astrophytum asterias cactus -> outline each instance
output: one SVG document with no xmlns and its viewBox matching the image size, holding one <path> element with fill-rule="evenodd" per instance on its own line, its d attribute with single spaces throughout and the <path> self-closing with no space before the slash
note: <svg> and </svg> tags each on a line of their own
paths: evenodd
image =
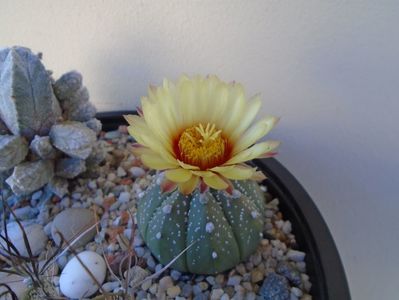
<svg viewBox="0 0 399 300">
<path fill-rule="evenodd" d="M 218 190 L 210 189 L 202 193 L 197 189 L 189 195 L 183 195 L 176 190 L 171 193 L 162 193 L 159 176 L 149 187 L 144 197 L 139 203 L 137 215 L 138 227 L 148 246 L 161 263 L 167 264 L 189 247 L 188 251 L 175 261 L 171 267 L 181 271 L 202 274 L 213 274 L 227 270 L 233 267 L 253 253 L 262 237 L 263 221 L 262 213 L 265 205 L 264 195 L 257 183 L 253 180 L 233 181 L 234 190 L 231 194 Z"/>
<path fill-rule="evenodd" d="M 52 79 L 50 71 L 46 70 L 41 61 L 41 55 L 34 55 L 30 49 L 22 47 L 12 47 L 0 49 L 0 178 L 5 181 L 16 195 L 27 195 L 47 185 L 50 190 L 61 197 L 67 192 L 67 180 L 75 177 L 86 171 L 86 161 L 100 161 L 96 137 L 101 130 L 101 123 L 95 117 L 96 109 L 89 101 L 89 95 L 86 87 L 82 86 L 82 76 L 74 71 L 64 74 L 56 82 Z"/>
</svg>

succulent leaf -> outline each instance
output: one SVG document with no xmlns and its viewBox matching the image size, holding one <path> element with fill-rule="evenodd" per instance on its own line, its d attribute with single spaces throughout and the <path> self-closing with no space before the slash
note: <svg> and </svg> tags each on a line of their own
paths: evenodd
<svg viewBox="0 0 399 300">
<path fill-rule="evenodd" d="M 40 60 L 38 56 L 34 55 L 29 49 L 20 47 L 13 47 L 3 51 L 0 60 L 4 59 L 0 67 L 0 86 L 2 87 L 0 91 L 0 116 L 11 132 L 15 135 L 20 135 L 24 136 L 30 140 L 36 135 L 47 135 L 51 127 L 57 120 L 60 112 L 58 103 L 52 90 L 50 77 Z M 5 52 L 7 54 L 4 58 Z"/>
<path fill-rule="evenodd" d="M 94 144 L 96 141 L 96 136 L 95 132 L 84 125 L 83 123 L 71 121 L 67 121 L 53 126 L 50 132 L 50 138 L 52 143 L 56 148 L 74 158 L 84 159 L 88 158 L 92 151 Z"/>
<path fill-rule="evenodd" d="M 28 152 L 28 146 L 26 141 L 22 137 L 9 135 L 0 135 L 0 172 L 8 170 L 14 167 L 18 164 L 24 160 Z"/>
<path fill-rule="evenodd" d="M 54 174 L 54 168 L 53 161 L 47 160 L 38 160 L 40 161 L 29 162 L 25 162 L 20 164 L 15 167 L 12 174 L 6 181 L 16 195 L 26 195 L 31 193 L 39 189 L 45 185 L 50 181 Z"/>
</svg>

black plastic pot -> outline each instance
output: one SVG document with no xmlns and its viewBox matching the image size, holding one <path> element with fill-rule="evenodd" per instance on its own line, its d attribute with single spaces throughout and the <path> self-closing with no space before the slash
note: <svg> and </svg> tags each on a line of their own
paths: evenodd
<svg viewBox="0 0 399 300">
<path fill-rule="evenodd" d="M 351 298 L 343 266 L 333 239 L 329 230 L 324 220 L 316 206 L 310 197 L 304 189 L 291 173 L 274 158 L 268 158 L 252 162 L 269 177 L 265 182 L 270 192 L 279 198 L 280 202 L 280 207 L 285 219 L 291 220 L 293 231 L 296 237 L 299 249 L 307 253 L 306 257 L 307 269 L 312 285 L 311 293 L 314 300 L 350 300 Z M 126 124 L 122 116 L 125 114 L 136 114 L 132 111 L 120 111 L 116 112 L 111 112 L 99 113 L 97 117 L 103 122 L 103 130 L 107 131 L 117 129 L 119 125 Z"/>
</svg>

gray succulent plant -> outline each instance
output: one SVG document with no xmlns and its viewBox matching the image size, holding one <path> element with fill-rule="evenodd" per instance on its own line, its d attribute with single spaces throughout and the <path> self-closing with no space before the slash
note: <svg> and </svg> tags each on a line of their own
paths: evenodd
<svg viewBox="0 0 399 300">
<path fill-rule="evenodd" d="M 41 61 L 41 55 L 35 55 L 30 49 L 22 47 L 0 48 L 0 180 L 5 181 L 15 195 L 27 195 L 46 186 L 61 198 L 67 191 L 67 179 L 75 178 L 93 167 L 92 161 L 101 162 L 102 158 L 97 136 L 101 130 L 101 122 L 95 118 L 96 110 L 93 104 L 89 100 L 89 92 L 82 82 L 82 75 L 74 70 L 63 75 L 56 81 L 52 79 L 50 71 L 46 70 Z"/>
</svg>

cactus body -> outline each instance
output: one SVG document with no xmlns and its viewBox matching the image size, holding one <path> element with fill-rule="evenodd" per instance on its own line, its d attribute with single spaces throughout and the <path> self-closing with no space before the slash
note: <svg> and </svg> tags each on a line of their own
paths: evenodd
<svg viewBox="0 0 399 300">
<path fill-rule="evenodd" d="M 148 188 L 146 194 L 139 203 L 137 215 L 138 225 L 141 234 L 154 255 L 162 264 L 166 264 L 179 255 L 186 247 L 193 244 L 180 258 L 175 261 L 172 267 L 180 271 L 201 274 L 213 274 L 228 270 L 247 258 L 257 247 L 262 235 L 263 223 L 262 213 L 264 209 L 264 196 L 256 182 L 248 180 L 234 182 L 235 189 L 232 196 L 224 192 L 211 189 L 202 194 L 196 189 L 191 195 L 185 196 L 176 191 L 168 194 L 162 192 L 156 179 Z"/>
</svg>

